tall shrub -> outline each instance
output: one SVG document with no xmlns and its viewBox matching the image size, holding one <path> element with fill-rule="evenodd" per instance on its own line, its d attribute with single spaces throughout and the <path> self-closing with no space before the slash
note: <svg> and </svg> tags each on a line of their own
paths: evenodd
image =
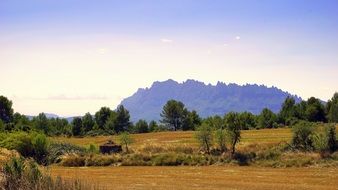
<svg viewBox="0 0 338 190">
<path fill-rule="evenodd" d="M 227 140 L 226 142 L 227 133 L 225 129 L 219 129 L 215 131 L 215 140 L 219 148 L 222 152 L 226 151 L 226 144 Z"/>
<path fill-rule="evenodd" d="M 195 137 L 199 143 L 203 150 L 204 149 L 209 155 L 210 153 L 210 149 L 212 145 L 213 140 L 212 135 L 212 129 L 209 125 L 205 124 L 203 124 L 199 127 L 198 127 L 196 132 L 195 133 Z"/>
<path fill-rule="evenodd" d="M 314 127 L 312 123 L 306 122 L 300 122 L 294 126 L 292 130 L 293 132 L 292 143 L 293 147 L 299 150 L 308 151 L 310 151 L 314 149 L 313 134 L 314 136 Z"/>
</svg>

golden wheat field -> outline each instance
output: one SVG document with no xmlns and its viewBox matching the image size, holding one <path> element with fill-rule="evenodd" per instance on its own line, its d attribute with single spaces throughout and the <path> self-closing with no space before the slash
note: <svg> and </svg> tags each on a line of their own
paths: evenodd
<svg viewBox="0 0 338 190">
<path fill-rule="evenodd" d="M 211 189 L 231 189 L 236 190 L 257 189 L 295 189 L 331 190 L 338 189 L 338 168 L 269 168 L 246 166 L 217 166 L 195 167 L 187 167 L 183 166 L 175 167 L 157 167 L 153 166 L 143 167 L 96 167 L 68 168 L 55 166 L 50 168 L 50 171 L 53 176 L 61 176 L 65 178 L 77 178 L 82 179 L 89 183 L 97 184 L 106 189 L 180 189 L 184 190 Z"/>
<path fill-rule="evenodd" d="M 226 166 L 208 166 L 192 167 L 188 166 L 166 167 L 149 166 L 91 167 L 69 167 L 53 166 L 48 169 L 52 176 L 61 176 L 67 179 L 72 179 L 77 178 L 93 184 L 97 184 L 106 189 L 192 189 L 263 189 L 306 189 L 323 190 L 338 189 L 338 167 L 313 167 L 291 168 L 276 168 L 249 166 L 240 166 L 228 165 Z M 135 141 L 132 146 L 136 149 L 145 144 L 170 145 L 180 145 L 184 144 L 192 146 L 197 146 L 194 137 L 194 133 L 190 131 L 186 132 L 164 132 L 140 134 L 136 134 L 132 135 Z M 269 129 L 242 131 L 242 137 L 240 146 L 245 147 L 245 145 L 255 143 L 262 144 L 276 143 L 291 140 L 292 132 L 287 128 L 281 129 Z M 98 145 L 103 143 L 110 139 L 117 141 L 117 136 L 109 137 L 100 136 L 100 137 L 71 138 L 61 137 L 53 138 L 54 141 L 65 142 L 83 146 L 94 144 Z"/>
<path fill-rule="evenodd" d="M 182 145 L 184 144 L 193 145 L 197 145 L 195 140 L 193 131 L 179 131 L 175 132 L 162 132 L 139 134 L 133 134 L 132 136 L 135 142 L 132 145 L 132 147 L 136 147 L 141 146 L 145 144 L 155 144 L 159 145 L 164 144 Z M 284 141 L 289 141 L 292 135 L 290 128 L 282 128 L 278 129 L 270 129 L 252 130 L 242 131 L 241 134 L 242 137 L 239 145 L 242 145 L 250 143 L 276 143 Z M 78 138 L 70 137 L 72 138 L 62 137 L 54 137 L 53 140 L 59 142 L 65 142 L 82 146 L 88 146 L 89 144 L 93 144 L 97 145 L 105 143 L 107 140 L 111 139 L 118 142 L 118 141 L 116 136 L 99 136 L 97 137 L 92 137 Z"/>
</svg>

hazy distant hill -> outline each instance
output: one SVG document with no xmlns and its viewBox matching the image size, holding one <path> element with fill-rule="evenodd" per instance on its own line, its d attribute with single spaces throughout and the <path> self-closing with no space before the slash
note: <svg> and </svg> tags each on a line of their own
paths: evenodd
<svg viewBox="0 0 338 190">
<path fill-rule="evenodd" d="M 139 119 L 153 120 L 160 120 L 160 113 L 164 104 L 170 99 L 174 99 L 182 101 L 189 109 L 194 109 L 203 117 L 217 114 L 222 115 L 230 111 L 238 111 L 236 112 L 248 111 L 258 115 L 263 108 L 267 107 L 275 112 L 279 111 L 282 103 L 287 96 L 291 96 L 291 94 L 274 87 L 269 88 L 263 85 L 245 85 L 241 86 L 236 84 L 227 84 L 219 82 L 215 85 L 207 85 L 201 82 L 193 80 L 187 80 L 186 82 L 180 83 L 173 80 L 169 80 L 162 82 L 154 82 L 150 88 L 140 89 L 134 94 L 120 102 L 130 111 L 133 122 Z M 298 96 L 293 96 L 297 102 L 301 100 Z"/>
<path fill-rule="evenodd" d="M 73 122 L 71 121 L 75 118 L 73 117 L 61 117 L 55 114 L 51 113 L 45 113 L 46 117 L 50 119 L 53 118 L 60 118 L 65 119 L 69 122 Z M 34 118 L 36 116 L 32 116 L 26 115 L 30 120 Z"/>
</svg>

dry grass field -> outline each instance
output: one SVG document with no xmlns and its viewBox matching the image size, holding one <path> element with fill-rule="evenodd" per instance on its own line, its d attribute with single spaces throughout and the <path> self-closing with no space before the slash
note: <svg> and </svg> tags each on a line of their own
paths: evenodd
<svg viewBox="0 0 338 190">
<path fill-rule="evenodd" d="M 132 146 L 136 147 L 152 143 L 159 145 L 164 144 L 168 145 L 169 144 L 177 144 L 181 145 L 186 144 L 193 145 L 197 145 L 194 136 L 194 132 L 190 131 L 178 132 L 159 132 L 155 133 L 135 134 L 132 135 L 135 141 Z M 242 131 L 242 137 L 240 145 L 251 143 L 277 143 L 283 141 L 289 141 L 291 138 L 291 130 L 288 128 L 280 128 L 278 129 L 270 129 L 252 130 Z M 111 137 L 109 136 L 99 136 L 97 137 L 92 137 L 78 138 L 70 137 L 72 138 L 62 137 L 54 137 L 53 140 L 59 142 L 65 142 L 82 146 L 87 146 L 90 144 L 95 144 L 97 145 L 105 143 L 107 140 L 112 139 L 117 142 L 116 136 Z"/>
<path fill-rule="evenodd" d="M 180 189 L 184 190 L 195 189 L 235 189 L 240 190 L 249 189 L 253 190 L 258 189 L 296 189 L 331 190 L 338 189 L 338 168 L 269 168 L 238 166 L 218 166 L 196 167 L 157 167 L 153 166 L 149 167 L 93 167 L 73 168 L 53 166 L 49 169 L 53 176 L 61 176 L 65 178 L 78 178 L 90 183 L 99 184 L 106 189 Z"/>
<path fill-rule="evenodd" d="M 334 166 L 332 167 L 319 167 L 321 166 L 309 167 L 273 168 L 267 167 L 245 166 L 235 166 L 230 164 L 225 166 L 208 166 L 194 167 L 186 166 L 166 167 L 150 166 L 90 167 L 70 167 L 52 166 L 48 169 L 52 176 L 61 176 L 67 179 L 81 179 L 93 184 L 97 184 L 106 189 L 182 189 L 186 190 L 193 189 L 234 189 L 238 190 L 251 189 L 302 189 L 325 190 L 338 189 L 338 168 Z M 164 132 L 140 134 L 132 134 L 135 141 L 132 148 L 137 149 L 146 144 L 167 145 L 187 145 L 197 147 L 193 132 L 189 131 L 185 132 Z M 263 144 L 278 143 L 284 141 L 290 141 L 292 134 L 290 129 L 285 128 L 279 129 L 269 129 L 242 131 L 242 139 L 239 147 L 246 147 L 246 145 L 254 143 Z M 99 136 L 101 137 L 70 138 L 62 137 L 53 138 L 54 141 L 70 143 L 83 146 L 87 146 L 92 143 L 98 145 L 105 142 L 109 139 L 117 140 L 116 136 L 110 137 Z"/>
</svg>

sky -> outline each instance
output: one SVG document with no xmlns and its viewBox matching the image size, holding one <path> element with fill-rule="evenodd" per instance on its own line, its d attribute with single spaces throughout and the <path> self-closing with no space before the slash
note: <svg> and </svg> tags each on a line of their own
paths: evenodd
<svg viewBox="0 0 338 190">
<path fill-rule="evenodd" d="M 338 91 L 338 1 L 320 0 L 212 0 L 97 0 L 0 0 L 0 93 L 13 101 L 14 110 L 27 115 L 35 115 L 41 112 L 58 114 L 60 116 L 82 115 L 87 112 L 95 113 L 101 106 L 107 106 L 113 109 L 125 98 L 136 92 L 138 88 L 150 87 L 153 82 L 171 79 L 181 82 L 187 79 L 194 79 L 207 83 L 216 84 L 218 80 L 226 83 L 249 84 L 254 83 L 277 87 L 306 99 L 312 96 L 325 100 L 330 99 L 334 92 Z"/>
</svg>

